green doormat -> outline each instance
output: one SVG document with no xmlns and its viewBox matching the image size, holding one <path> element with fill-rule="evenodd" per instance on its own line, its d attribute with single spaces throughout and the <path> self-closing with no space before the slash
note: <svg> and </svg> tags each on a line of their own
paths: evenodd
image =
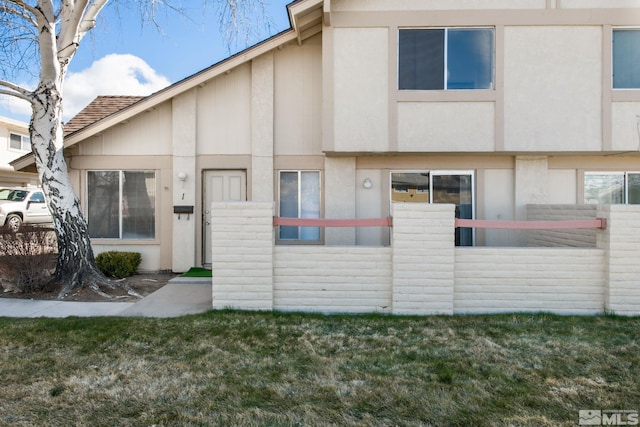
<svg viewBox="0 0 640 427">
<path fill-rule="evenodd" d="M 195 267 L 188 269 L 190 270 L 183 274 L 179 277 L 212 277 L 212 271 L 208 269 L 196 267 Z"/>
</svg>

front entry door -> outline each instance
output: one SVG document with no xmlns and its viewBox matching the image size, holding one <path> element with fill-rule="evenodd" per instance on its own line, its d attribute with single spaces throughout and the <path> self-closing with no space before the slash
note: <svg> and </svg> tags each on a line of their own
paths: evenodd
<svg viewBox="0 0 640 427">
<path fill-rule="evenodd" d="M 205 171 L 203 177 L 203 198 L 204 202 L 203 209 L 203 224 L 202 228 L 203 232 L 202 240 L 203 244 L 203 265 L 211 265 L 211 227 L 210 225 L 211 219 L 210 211 L 212 202 L 235 201 L 246 201 L 246 171 L 240 170 L 217 170 L 213 171 Z"/>
</svg>

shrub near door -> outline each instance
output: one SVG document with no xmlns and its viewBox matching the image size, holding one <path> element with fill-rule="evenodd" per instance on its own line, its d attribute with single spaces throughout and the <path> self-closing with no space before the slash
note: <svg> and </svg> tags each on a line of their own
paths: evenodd
<svg viewBox="0 0 640 427">
<path fill-rule="evenodd" d="M 121 278 L 130 276 L 136 273 L 137 269 L 141 262 L 141 254 L 137 252 L 108 251 L 101 253 L 96 256 L 96 263 L 99 269 L 108 277 Z"/>
</svg>

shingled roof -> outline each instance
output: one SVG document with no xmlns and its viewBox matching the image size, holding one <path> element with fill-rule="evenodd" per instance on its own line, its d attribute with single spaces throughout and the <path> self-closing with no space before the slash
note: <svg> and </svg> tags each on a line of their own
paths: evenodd
<svg viewBox="0 0 640 427">
<path fill-rule="evenodd" d="M 88 105 L 64 125 L 64 132 L 65 136 L 75 132 L 125 108 L 145 98 L 141 96 L 98 96 Z"/>
</svg>

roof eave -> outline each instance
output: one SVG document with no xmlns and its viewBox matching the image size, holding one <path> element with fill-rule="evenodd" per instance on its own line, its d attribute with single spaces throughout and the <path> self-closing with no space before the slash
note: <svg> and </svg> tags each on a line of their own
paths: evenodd
<svg viewBox="0 0 640 427">
<path fill-rule="evenodd" d="M 21 171 L 21 170 L 30 166 L 34 163 L 34 160 L 33 153 L 30 152 L 14 160 L 9 162 L 9 166 L 10 164 L 15 170 L 16 171 Z"/>
</svg>

